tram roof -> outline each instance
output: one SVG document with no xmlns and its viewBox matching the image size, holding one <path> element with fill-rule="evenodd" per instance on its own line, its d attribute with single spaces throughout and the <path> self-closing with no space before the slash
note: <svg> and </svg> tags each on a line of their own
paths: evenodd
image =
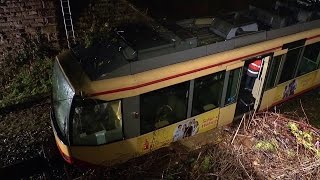
<svg viewBox="0 0 320 180">
<path fill-rule="evenodd" d="M 104 42 L 97 43 L 87 48 L 78 46 L 72 49 L 77 60 L 91 80 L 98 80 L 105 79 L 133 74 L 169 65 L 216 53 L 221 52 L 256 43 L 320 27 L 320 10 L 316 8 L 311 8 L 308 3 L 313 3 L 306 0 L 299 0 L 294 3 L 283 3 L 279 1 L 271 8 L 266 8 L 250 5 L 249 9 L 244 11 L 234 12 L 227 13 L 213 17 L 188 19 L 174 22 L 162 20 L 158 22 L 146 23 L 133 23 L 122 25 L 116 28 L 111 37 Z"/>
</svg>

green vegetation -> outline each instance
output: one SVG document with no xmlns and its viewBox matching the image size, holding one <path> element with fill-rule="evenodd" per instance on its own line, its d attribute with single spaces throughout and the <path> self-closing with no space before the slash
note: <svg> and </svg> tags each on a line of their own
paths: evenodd
<svg viewBox="0 0 320 180">
<path fill-rule="evenodd" d="M 93 45 L 94 44 L 106 41 L 106 39 L 108 39 L 110 35 L 110 31 L 111 29 L 107 26 L 97 29 L 94 29 L 92 28 L 88 31 L 84 33 L 83 43 L 86 48 L 87 48 Z"/>
<path fill-rule="evenodd" d="M 278 144 L 276 140 L 274 139 L 270 140 L 272 141 L 258 141 L 258 142 L 255 146 L 256 149 L 258 150 L 265 151 L 269 151 L 273 152 L 273 151 L 277 150 L 278 146 Z"/>
<path fill-rule="evenodd" d="M 38 61 L 34 63 L 31 67 L 25 66 L 21 67 L 19 71 L 14 78 L 8 85 L 6 89 L 4 89 L 3 95 L 3 99 L 0 100 L 0 107 L 2 107 L 13 104 L 16 104 L 22 101 L 25 101 L 26 99 L 39 94 L 48 93 L 50 90 L 51 82 L 50 78 L 52 61 L 49 59 L 44 59 L 43 62 Z"/>
<path fill-rule="evenodd" d="M 320 128 L 320 115 L 319 111 L 320 97 L 320 89 L 316 89 L 318 90 L 311 91 L 307 93 L 300 97 L 294 98 L 282 104 L 277 107 L 282 113 L 295 117 L 300 117 L 308 120 L 310 124 L 311 124 L 317 128 Z"/>
<path fill-rule="evenodd" d="M 202 171 L 207 172 L 210 170 L 213 163 L 212 162 L 211 163 L 212 159 L 209 155 L 206 155 L 203 160 L 201 164 L 201 167 Z"/>
<path fill-rule="evenodd" d="M 52 57 L 58 52 L 57 49 L 52 48 L 45 38 L 39 35 L 37 39 L 26 39 L 22 49 L 18 52 L 13 50 L 6 55 L 0 70 L 3 75 L 1 77 L 0 82 L 2 86 L 0 89 L 2 93 L 0 95 L 0 108 L 10 105 L 20 103 L 26 101 L 31 98 L 44 94 L 49 93 L 51 88 L 51 82 L 50 77 L 51 75 Z"/>
<path fill-rule="evenodd" d="M 314 143 L 313 142 L 313 136 L 312 132 L 299 130 L 299 126 L 295 123 L 293 122 L 289 122 L 288 124 L 288 128 L 289 128 L 291 132 L 296 138 L 297 143 L 303 145 L 303 147 L 310 151 L 313 151 L 317 157 L 320 157 L 320 153 L 319 149 L 316 148 Z"/>
</svg>

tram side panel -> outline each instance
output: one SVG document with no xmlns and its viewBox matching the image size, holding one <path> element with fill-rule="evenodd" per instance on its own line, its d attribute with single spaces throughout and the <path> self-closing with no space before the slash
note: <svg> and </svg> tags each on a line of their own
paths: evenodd
<svg viewBox="0 0 320 180">
<path fill-rule="evenodd" d="M 313 87 L 320 84 L 319 83 L 315 81 L 319 70 L 313 72 L 297 78 L 291 80 L 278 85 L 276 87 L 264 92 L 264 94 L 260 109 L 260 110 L 264 110 L 283 102 L 287 100 L 287 99 L 311 89 Z"/>
<path fill-rule="evenodd" d="M 232 65 L 224 71 L 216 72 L 206 76 L 195 79 L 195 91 L 192 96 L 194 101 L 186 109 L 192 109 L 191 117 L 187 117 L 172 124 L 165 124 L 165 122 L 172 122 L 168 113 L 181 114 L 177 112 L 174 104 L 179 104 L 165 101 L 160 107 L 169 107 L 165 109 L 161 109 L 160 116 L 157 110 L 150 108 L 164 99 L 172 100 L 169 96 L 178 94 L 171 92 L 177 90 L 173 87 L 181 88 L 183 84 L 189 84 L 187 82 L 162 89 L 138 96 L 122 99 L 123 111 L 122 115 L 123 119 L 123 129 L 126 140 L 121 140 L 113 143 L 95 146 L 72 146 L 71 151 L 74 159 L 99 165 L 109 165 L 122 162 L 134 157 L 144 154 L 168 145 L 173 142 L 187 138 L 194 135 L 208 131 L 215 128 L 232 122 L 234 115 L 243 62 Z M 143 113 L 150 113 L 155 115 L 159 115 L 159 121 L 153 120 L 149 122 L 148 115 Z M 144 124 L 141 122 L 146 118 L 149 123 L 153 128 L 145 130 Z M 154 97 L 158 97 L 161 93 L 165 95 L 161 98 L 154 99 Z M 145 98 L 151 98 L 152 101 L 144 101 Z M 166 91 L 170 92 L 167 96 Z M 181 94 L 185 94 L 184 90 Z M 144 103 L 149 102 L 149 104 Z"/>
<path fill-rule="evenodd" d="M 229 124 L 233 119 L 236 103 L 232 103 L 222 108 L 217 108 L 196 116 L 151 132 L 141 136 L 105 145 L 97 146 L 83 146 L 85 147 L 77 146 L 71 147 L 72 154 L 75 159 L 80 159 L 94 164 L 105 165 L 119 163 L 139 155 L 144 154 L 168 145 L 172 142 L 186 138 L 190 136 L 210 130 L 222 125 Z M 296 79 L 297 85 L 295 93 L 301 92 L 309 87 L 312 87 L 317 82 L 319 82 L 319 69 Z M 292 80 L 291 81 L 285 82 L 270 90 L 265 92 L 263 102 L 269 100 L 270 104 L 281 101 L 283 97 L 285 86 L 288 86 Z M 187 134 L 184 133 L 186 129 L 190 128 L 192 125 L 192 130 Z"/>
<path fill-rule="evenodd" d="M 320 72 L 319 68 L 320 58 L 320 42 L 314 42 L 311 44 L 307 41 L 305 46 L 302 51 L 298 63 L 294 66 L 295 72 L 296 76 L 284 82 L 280 83 L 279 84 L 279 80 L 283 74 L 287 73 L 286 71 L 288 67 L 285 66 L 283 62 L 277 64 L 280 66 L 275 66 L 270 68 L 279 68 L 279 70 L 275 69 L 271 69 L 269 76 L 269 81 L 272 81 L 274 87 L 267 89 L 264 93 L 263 99 L 259 110 L 265 110 L 275 105 L 283 102 L 299 94 L 301 94 L 316 87 L 320 85 Z M 288 60 L 285 54 L 284 57 L 281 61 Z M 280 60 L 274 57 L 273 61 Z M 276 77 L 278 78 L 271 78 L 271 76 Z"/>
<path fill-rule="evenodd" d="M 120 163 L 125 161 L 129 159 L 152 151 L 168 145 L 172 142 L 180 140 L 212 129 L 217 127 L 220 109 L 218 108 L 212 110 L 194 117 L 185 120 L 171 125 L 134 138 L 129 139 L 108 144 L 97 146 L 71 146 L 72 157 L 75 161 L 82 162 L 89 162 L 90 164 L 103 165 L 110 165 Z"/>
<path fill-rule="evenodd" d="M 124 162 L 137 155 L 138 148 L 137 145 L 137 138 L 131 138 L 133 139 L 129 139 L 108 144 L 96 146 L 71 146 L 70 149 L 72 153 L 72 157 L 76 163 L 80 164 L 83 162 L 89 163 L 91 165 L 97 165 L 108 166 L 119 163 Z"/>
<path fill-rule="evenodd" d="M 240 61 L 232 65 L 227 66 L 226 71 L 226 78 L 224 84 L 224 88 L 222 97 L 221 101 L 220 117 L 219 115 L 218 127 L 220 127 L 229 124 L 233 121 L 234 118 L 237 105 L 237 102 L 239 91 L 242 75 L 243 65 L 244 67 L 244 61 Z"/>
<path fill-rule="evenodd" d="M 315 81 L 315 84 L 318 86 L 320 86 L 320 70 L 318 70 L 317 73 Z"/>
<path fill-rule="evenodd" d="M 184 139 L 197 134 L 210 130 L 217 127 L 218 120 L 219 116 L 219 107 L 210 111 L 174 124 L 154 131 L 144 135 L 138 137 L 138 151 L 143 154 L 150 152 L 153 150 L 166 146 L 173 142 Z"/>
</svg>

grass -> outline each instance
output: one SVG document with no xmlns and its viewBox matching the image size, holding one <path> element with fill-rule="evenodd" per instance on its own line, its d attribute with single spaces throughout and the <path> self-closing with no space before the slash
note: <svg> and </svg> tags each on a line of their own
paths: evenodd
<svg viewBox="0 0 320 180">
<path fill-rule="evenodd" d="M 1 77 L 0 82 L 2 86 L 0 89 L 1 90 L 0 99 L 0 108 L 16 104 L 27 101 L 33 97 L 38 97 L 43 94 L 49 93 L 51 88 L 51 83 L 52 63 L 53 65 L 52 57 L 59 51 L 53 48 L 45 39 L 39 38 L 37 39 L 27 39 L 24 44 L 24 48 L 18 51 L 12 51 L 7 54 L 4 61 L 2 67 L 1 65 L 0 70 L 3 76 Z"/>
<path fill-rule="evenodd" d="M 17 104 L 37 95 L 42 94 L 49 93 L 51 86 L 51 69 L 52 63 L 51 59 L 45 59 L 42 61 L 37 61 L 30 66 L 25 66 L 21 68 L 17 73 L 14 78 L 6 87 L 3 92 L 3 97 L 0 101 L 0 108 L 10 105 Z"/>
</svg>

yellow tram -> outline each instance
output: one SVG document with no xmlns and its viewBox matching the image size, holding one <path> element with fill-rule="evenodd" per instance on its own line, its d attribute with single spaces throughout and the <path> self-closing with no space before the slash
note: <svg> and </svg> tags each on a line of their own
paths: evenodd
<svg viewBox="0 0 320 180">
<path fill-rule="evenodd" d="M 256 7 L 251 7 L 250 13 L 255 13 L 252 19 L 240 13 L 213 18 L 191 19 L 180 21 L 169 27 L 163 27 L 158 31 L 148 25 L 131 24 L 120 27 L 115 34 L 119 40 L 105 42 L 91 48 L 82 48 L 63 52 L 56 58 L 53 75 L 53 105 L 51 116 L 56 142 L 61 154 L 67 162 L 84 162 L 97 165 L 110 165 L 136 157 L 168 145 L 173 142 L 231 123 L 235 118 L 251 111 L 266 109 L 304 92 L 320 86 L 320 20 L 315 19 L 320 15 L 315 12 L 309 18 L 290 24 L 279 17 L 275 17 Z M 258 58 L 262 59 L 261 69 L 250 92 L 244 89 L 248 64 Z M 236 19 L 243 15 L 250 20 L 243 23 L 230 23 L 230 17 Z M 272 23 L 266 22 L 268 18 L 274 18 Z M 268 28 L 260 28 L 261 24 Z M 259 18 L 262 13 L 264 18 Z"/>
</svg>

